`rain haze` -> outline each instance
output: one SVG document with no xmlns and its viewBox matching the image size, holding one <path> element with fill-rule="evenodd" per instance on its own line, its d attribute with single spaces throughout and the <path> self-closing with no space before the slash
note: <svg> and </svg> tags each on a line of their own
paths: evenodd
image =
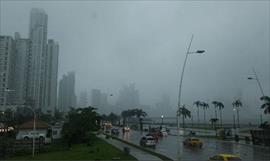
<svg viewBox="0 0 270 161">
<path fill-rule="evenodd" d="M 61 79 L 63 74 L 73 70 L 76 74 L 76 92 L 77 98 L 83 90 L 89 92 L 93 89 L 99 89 L 103 92 L 109 94 L 108 100 L 109 104 L 115 104 L 119 95 L 119 91 L 125 85 L 135 84 L 135 89 L 138 89 L 140 105 L 147 106 L 148 116 L 175 116 L 176 114 L 180 76 L 185 56 L 192 33 L 194 37 L 190 51 L 205 50 L 203 54 L 194 54 L 189 56 L 183 79 L 182 102 L 191 105 L 197 100 L 203 100 L 210 103 L 214 100 L 218 100 L 224 102 L 224 119 L 231 119 L 232 107 L 232 102 L 236 97 L 243 101 L 243 109 L 242 120 L 252 120 L 259 121 L 260 107 L 261 103 L 259 99 L 261 94 L 256 82 L 246 79 L 254 75 L 252 69 L 254 67 L 261 82 L 265 94 L 270 96 L 270 35 L 269 31 L 270 25 L 270 1 L 190 1 L 99 1 L 11 1 L 1 0 L 0 4 L 1 22 L 0 27 L 2 35 L 14 35 L 14 31 L 20 32 L 21 36 L 27 38 L 29 33 L 29 14 L 32 8 L 43 8 L 48 15 L 48 37 L 57 40 L 60 48 L 59 57 L 58 79 Z M 157 104 L 165 97 L 172 108 L 163 107 L 158 109 Z M 206 115 L 213 115 L 213 110 Z M 123 107 L 127 109 L 133 107 Z"/>
</svg>

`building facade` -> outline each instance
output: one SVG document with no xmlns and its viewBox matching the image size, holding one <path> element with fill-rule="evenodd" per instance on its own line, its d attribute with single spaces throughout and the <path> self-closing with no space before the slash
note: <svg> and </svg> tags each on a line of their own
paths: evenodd
<svg viewBox="0 0 270 161">
<path fill-rule="evenodd" d="M 59 47 L 58 43 L 51 39 L 49 39 L 48 42 L 47 46 L 45 70 L 45 76 L 44 80 L 45 80 L 44 100 L 43 105 L 44 109 L 48 111 L 49 110 L 53 112 L 57 105 L 57 88 L 58 68 L 58 63 Z"/>
<path fill-rule="evenodd" d="M 29 37 L 29 38 L 31 42 L 31 55 L 29 58 L 31 62 L 29 65 L 30 65 L 29 78 L 29 92 L 28 94 L 33 101 L 34 99 L 35 108 L 41 108 L 41 110 L 44 105 L 45 93 L 45 88 L 46 84 L 45 80 L 46 64 L 46 57 L 47 35 L 47 25 L 48 17 L 44 10 L 42 9 L 37 8 L 33 8 L 31 11 L 30 16 Z"/>
<path fill-rule="evenodd" d="M 29 66 L 31 62 L 29 60 L 29 56 L 31 55 L 30 50 L 31 52 L 31 43 L 30 39 L 22 38 L 21 38 L 19 33 L 16 32 L 14 38 L 15 36 L 15 64 L 14 62 L 15 68 L 15 77 L 16 81 L 14 83 L 15 96 L 14 97 L 14 104 L 20 105 L 24 103 L 27 96 L 27 93 L 29 93 L 28 89 L 29 84 L 27 83 L 29 78 Z"/>
<path fill-rule="evenodd" d="M 13 90 L 14 86 L 14 69 L 15 71 L 14 62 L 14 41 L 12 37 L 10 36 L 0 36 L 0 102 L 1 108 L 0 110 L 4 110 L 6 107 L 6 106 L 11 104 L 12 102 L 12 95 L 14 95 Z"/>
<path fill-rule="evenodd" d="M 70 72 L 68 73 L 63 75 L 63 76 L 59 83 L 58 103 L 58 106 L 59 110 L 64 111 L 64 112 L 68 111 L 70 107 L 76 107 L 76 103 L 75 86 L 75 74 L 74 72 Z"/>
</svg>

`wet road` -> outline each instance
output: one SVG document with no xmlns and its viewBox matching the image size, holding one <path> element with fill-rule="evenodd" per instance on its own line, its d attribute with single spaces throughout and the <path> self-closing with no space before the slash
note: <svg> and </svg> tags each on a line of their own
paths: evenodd
<svg viewBox="0 0 270 161">
<path fill-rule="evenodd" d="M 220 140 L 201 138 L 204 144 L 201 149 L 197 148 L 191 148 L 183 146 L 182 142 L 184 137 L 180 137 L 180 144 L 177 143 L 177 137 L 169 135 L 169 136 L 163 138 L 159 140 L 154 151 L 165 155 L 175 160 L 190 161 L 206 161 L 210 155 L 211 156 L 221 153 L 240 154 L 243 161 L 270 161 L 270 148 L 258 147 L 259 146 L 246 145 L 228 141 L 220 141 Z M 123 135 L 120 133 L 119 137 L 123 139 L 139 145 L 139 141 L 141 137 L 145 134 L 140 132 L 131 130 L 130 132 Z"/>
</svg>

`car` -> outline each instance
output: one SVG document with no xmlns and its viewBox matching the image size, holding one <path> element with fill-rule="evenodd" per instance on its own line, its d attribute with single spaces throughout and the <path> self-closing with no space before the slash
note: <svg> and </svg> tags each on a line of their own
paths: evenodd
<svg viewBox="0 0 270 161">
<path fill-rule="evenodd" d="M 155 139 L 151 136 L 143 136 L 140 141 L 140 145 L 143 146 L 150 147 L 154 147 L 155 149 L 156 143 Z"/>
<path fill-rule="evenodd" d="M 145 135 L 148 136 L 152 136 L 156 142 L 158 141 L 159 137 L 157 134 L 158 133 L 149 133 Z"/>
<path fill-rule="evenodd" d="M 196 132 L 194 131 L 190 131 L 188 135 L 191 136 L 195 136 L 196 134 Z"/>
<path fill-rule="evenodd" d="M 165 130 L 161 130 L 162 136 L 166 136 L 164 137 L 168 136 L 168 132 Z"/>
<path fill-rule="evenodd" d="M 218 154 L 209 158 L 209 161 L 242 161 L 242 160 L 239 155 L 229 154 Z"/>
<path fill-rule="evenodd" d="M 111 132 L 112 135 L 119 135 L 119 129 L 112 129 Z"/>
<path fill-rule="evenodd" d="M 130 130 L 130 128 L 129 127 L 125 127 L 123 128 L 125 132 L 129 132 Z"/>
<path fill-rule="evenodd" d="M 202 141 L 200 139 L 196 138 L 186 138 L 183 142 L 184 145 L 187 146 L 196 147 L 200 147 L 200 149 L 203 145 Z"/>
<path fill-rule="evenodd" d="M 32 139 L 33 139 L 33 138 L 35 134 L 35 138 L 40 140 L 43 141 L 45 140 L 46 134 L 37 132 L 36 130 L 36 132 L 32 131 L 30 131 L 30 132 L 21 136 L 21 138 L 24 138 L 22 139 L 26 141 Z"/>
</svg>

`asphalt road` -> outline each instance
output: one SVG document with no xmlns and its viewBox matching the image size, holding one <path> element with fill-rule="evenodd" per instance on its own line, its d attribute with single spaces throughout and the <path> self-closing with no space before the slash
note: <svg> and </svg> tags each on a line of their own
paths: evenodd
<svg viewBox="0 0 270 161">
<path fill-rule="evenodd" d="M 165 155 L 175 160 L 188 161 L 206 161 L 209 157 L 219 153 L 240 154 L 243 161 L 270 161 L 270 148 L 242 144 L 229 141 L 219 141 L 221 140 L 202 138 L 203 143 L 203 147 L 201 149 L 197 148 L 192 148 L 183 146 L 183 142 L 184 138 L 182 137 L 179 138 L 179 144 L 177 140 L 177 136 L 173 136 L 169 135 L 169 136 L 163 138 L 159 140 L 154 151 Z M 138 131 L 131 130 L 130 132 L 124 134 L 120 133 L 119 137 L 123 139 L 139 145 L 139 141 L 141 137 L 145 134 Z"/>
</svg>

